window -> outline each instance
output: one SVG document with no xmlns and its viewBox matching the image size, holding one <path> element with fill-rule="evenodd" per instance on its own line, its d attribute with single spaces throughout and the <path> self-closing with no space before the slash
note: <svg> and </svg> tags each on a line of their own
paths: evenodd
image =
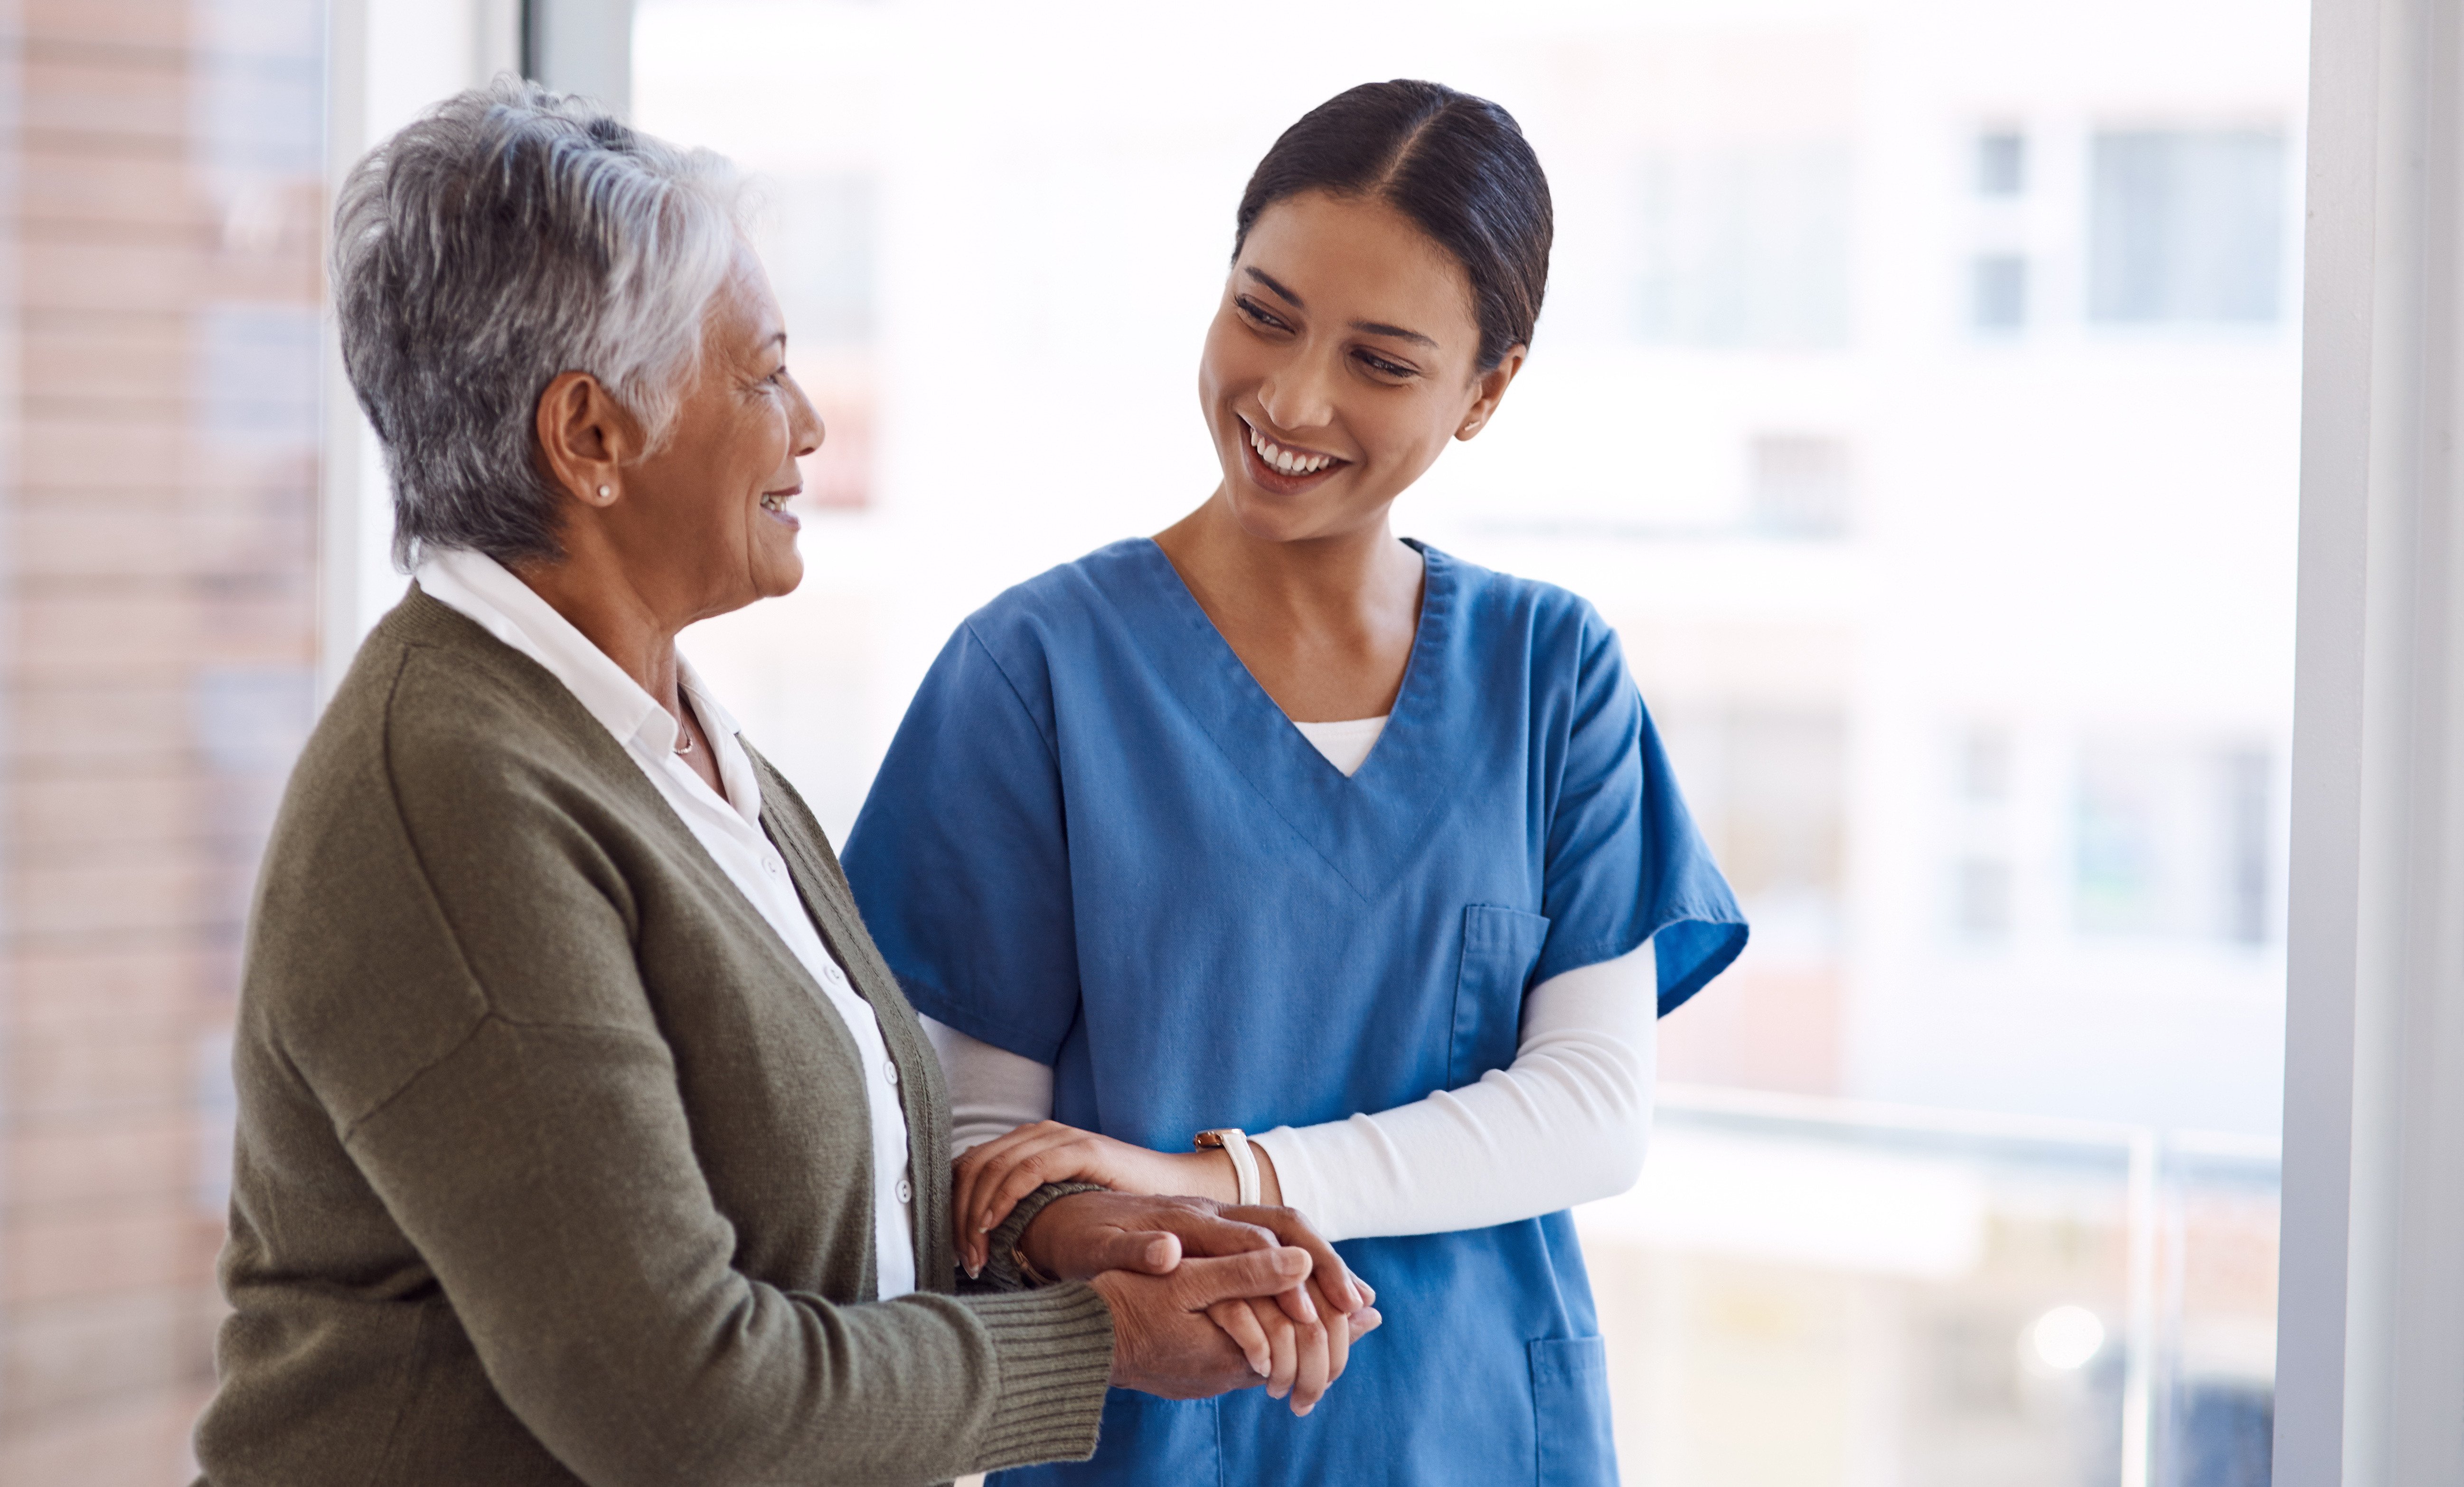
<svg viewBox="0 0 2464 1487">
<path fill-rule="evenodd" d="M 2013 743 L 2008 732 L 1999 728 L 1980 727 L 1968 731 L 1960 741 L 1957 764 L 1958 790 L 1964 799 L 1977 805 L 1997 805 L 2010 799 L 2013 786 Z"/>
<path fill-rule="evenodd" d="M 1841 536 L 1849 530 L 1854 472 L 1847 441 L 1832 436 L 1761 435 L 1749 443 L 1749 525 L 1755 532 L 1773 536 L 1824 538 Z"/>
<path fill-rule="evenodd" d="M 1973 940 L 1999 940 L 2008 937 L 2013 928 L 2013 874 L 2010 863 L 1991 858 L 1969 857 L 1956 864 L 1954 922 L 1959 933 Z"/>
<path fill-rule="evenodd" d="M 319 434 L 319 316 L 313 304 L 205 303 L 193 312 L 193 384 L 201 430 L 217 445 L 303 455 L 313 454 Z"/>
<path fill-rule="evenodd" d="M 2078 929 L 2088 935 L 2157 935 L 2207 939 L 2246 946 L 2262 945 L 2274 930 L 2273 898 L 2276 875 L 2271 847 L 2273 765 L 2267 750 L 2241 744 L 2207 746 L 2107 738 L 2091 741 L 2081 752 L 2079 780 L 2074 912 Z"/>
<path fill-rule="evenodd" d="M 2100 132 L 2091 141 L 2088 310 L 2091 320 L 2110 324 L 2269 324 L 2282 317 L 2288 186 L 2284 136 L 2267 130 L 2146 131 Z"/>
<path fill-rule="evenodd" d="M 319 304 L 326 6 L 316 0 L 192 0 L 146 6 L 64 5 L 11 12 L 0 87 L 13 124 L 0 142 L 12 204 L 0 241 L 11 269 L 0 308 L 13 370 L 0 398 L 11 444 L 0 618 L 13 641 L 0 697 L 10 743 L 0 760 L 0 891 L 10 908 L 0 929 L 0 1039 L 10 1051 L 0 1088 L 8 1203 L 0 1214 L 0 1337 L 9 1354 L 0 1416 L 0 1478 L 127 1487 L 189 1479 L 188 1429 L 212 1381 L 213 1260 L 225 1226 L 232 1123 L 229 1031 L 255 862 L 313 711 L 319 614 Z"/>
<path fill-rule="evenodd" d="M 1978 331 L 2003 332 L 2019 330 L 2027 321 L 2027 259 L 2016 254 L 1995 253 L 1981 255 L 1973 260 L 1971 271 L 1971 322 Z"/>
<path fill-rule="evenodd" d="M 2014 197 L 2026 191 L 2026 139 L 2017 132 L 1997 132 L 1982 133 L 1976 140 L 1974 183 L 1977 195 L 1987 197 Z"/>
<path fill-rule="evenodd" d="M 1842 145 L 1818 144 L 1659 153 L 1646 161 L 1640 172 L 1642 252 L 1635 326 L 1645 343 L 1726 347 L 1837 347 L 1849 340 L 1850 158 Z"/>
</svg>

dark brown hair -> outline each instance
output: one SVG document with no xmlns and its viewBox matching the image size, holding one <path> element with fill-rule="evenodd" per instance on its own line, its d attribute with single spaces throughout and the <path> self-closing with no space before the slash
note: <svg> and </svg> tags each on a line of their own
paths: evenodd
<svg viewBox="0 0 2464 1487">
<path fill-rule="evenodd" d="M 1479 370 L 1490 370 L 1516 345 L 1529 345 L 1545 292 L 1553 221 L 1549 187 L 1540 164 L 1511 115 L 1492 102 L 1428 81 L 1395 80 L 1355 86 L 1311 110 L 1282 134 L 1254 170 L 1239 206 L 1234 257 L 1262 212 L 1274 203 L 1312 190 L 1380 201 L 1402 212 L 1462 263 L 1469 280 L 1480 332 Z"/>
</svg>

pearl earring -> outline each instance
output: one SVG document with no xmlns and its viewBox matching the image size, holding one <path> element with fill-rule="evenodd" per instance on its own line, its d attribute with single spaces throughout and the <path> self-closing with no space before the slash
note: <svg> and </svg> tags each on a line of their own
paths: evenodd
<svg viewBox="0 0 2464 1487">
<path fill-rule="evenodd" d="M 598 495 L 603 499 L 608 498 L 610 493 L 610 486 L 602 483 L 597 489 Z"/>
</svg>

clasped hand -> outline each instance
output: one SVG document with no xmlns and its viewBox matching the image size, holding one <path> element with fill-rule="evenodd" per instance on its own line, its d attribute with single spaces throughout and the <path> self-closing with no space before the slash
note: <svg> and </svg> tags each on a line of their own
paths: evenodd
<svg viewBox="0 0 2464 1487">
<path fill-rule="evenodd" d="M 1038 1269 L 1062 1279 L 1086 1280 L 1107 1299 L 1114 1320 L 1113 1384 L 1171 1398 L 1199 1398 L 1264 1382 L 1272 1397 L 1288 1399 L 1295 1414 L 1306 1416 L 1347 1365 L 1351 1343 L 1381 1323 L 1372 1292 L 1293 1210 L 1222 1205 L 1205 1198 L 1089 1192 L 1060 1198 L 1039 1214 L 1021 1237 L 1021 1249 Z"/>
</svg>

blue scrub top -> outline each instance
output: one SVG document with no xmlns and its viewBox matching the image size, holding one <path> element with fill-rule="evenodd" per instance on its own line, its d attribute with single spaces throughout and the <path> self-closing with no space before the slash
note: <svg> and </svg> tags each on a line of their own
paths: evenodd
<svg viewBox="0 0 2464 1487">
<path fill-rule="evenodd" d="M 1411 1104 L 1513 1061 L 1524 995 L 1540 980 L 1657 942 L 1660 1011 L 1672 1010 L 1727 966 L 1747 939 L 1741 913 L 1689 818 L 1612 630 L 1574 595 L 1463 563 L 1429 547 L 1419 631 L 1391 719 L 1362 768 L 1348 779 L 1306 740 L 1256 683 L 1152 540 L 1121 541 L 1010 590 L 963 623 L 935 662 L 904 720 L 847 846 L 844 862 L 870 931 L 917 1009 L 978 1039 L 1056 1067 L 1055 1118 L 1155 1149 L 1183 1150 L 1202 1127 L 1305 1126 Z M 1001 1483 L 1615 1483 L 1604 1357 L 1572 1217 L 1564 1212 L 1484 1230 L 1347 1241 L 1338 1250 L 1378 1291 L 1385 1325 L 1355 1348 L 1347 1373 L 1305 1421 L 1257 1389 L 1196 1403 L 1113 1390 L 1093 1461 L 1001 1474 Z"/>
</svg>

